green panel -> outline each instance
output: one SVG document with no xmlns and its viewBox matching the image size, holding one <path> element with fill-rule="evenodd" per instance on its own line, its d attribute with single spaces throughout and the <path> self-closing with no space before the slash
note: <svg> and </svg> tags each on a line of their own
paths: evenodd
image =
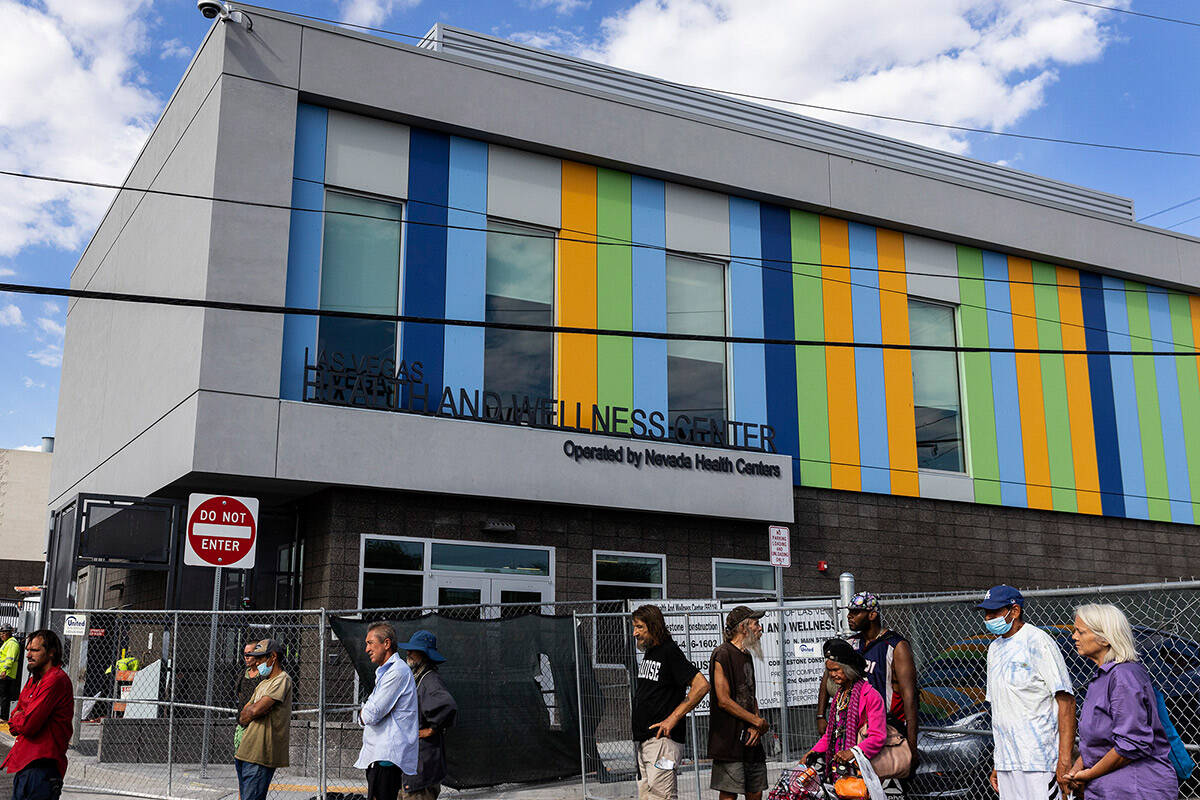
<svg viewBox="0 0 1200 800">
<path fill-rule="evenodd" d="M 989 353 L 964 353 L 962 361 L 965 390 L 969 463 L 974 482 L 975 501 L 982 503 L 999 504 L 1001 499 L 990 357 Z M 982 257 L 979 249 L 960 246 L 956 248 L 959 277 L 961 343 L 967 347 L 989 347 L 989 342 Z"/>
<path fill-rule="evenodd" d="M 1133 361 L 1139 423 L 1142 445 L 1149 515 L 1154 520 L 1171 521 L 1168 483 L 1154 361 L 1153 357 L 1133 357 Z M 1125 294 L 1132 350 L 1155 350 L 1155 344 L 1152 340 L 1147 295 L 1143 284 L 1127 281 Z"/>
<path fill-rule="evenodd" d="M 1064 357 L 1060 354 L 1042 354 L 1040 358 L 1053 508 L 1059 511 L 1077 512 L 1078 508 L 1075 487 L 1074 467 Z M 1043 349 L 1062 349 L 1061 320 L 1058 299 L 1057 274 L 1054 266 L 1034 261 L 1032 266 L 1039 347 Z"/>
<path fill-rule="evenodd" d="M 597 249 L 597 327 L 627 330 L 632 330 L 632 247 L 600 244 Z M 631 408 L 633 404 L 633 374 L 632 339 L 628 337 L 600 337 L 597 343 L 597 402 L 602 406 Z M 600 168 L 597 172 L 597 232 L 599 242 L 628 242 L 632 241 L 631 178 L 629 174 Z"/>
<path fill-rule="evenodd" d="M 804 485 L 831 488 L 831 480 L 827 378 L 824 346 L 796 347 L 797 391 L 801 469 L 801 480 Z M 795 337 L 799 339 L 824 340 L 823 299 L 823 284 L 821 280 L 819 218 L 814 214 L 792 210 L 790 219 L 793 266 L 793 286 Z"/>
<path fill-rule="evenodd" d="M 1200 375 L 1195 358 L 1178 358 L 1177 368 L 1186 450 L 1188 454 L 1188 466 L 1194 519 L 1200 520 Z M 1192 352 L 1195 348 L 1189 299 L 1187 295 L 1171 292 L 1169 298 L 1173 337 L 1176 351 Z"/>
</svg>

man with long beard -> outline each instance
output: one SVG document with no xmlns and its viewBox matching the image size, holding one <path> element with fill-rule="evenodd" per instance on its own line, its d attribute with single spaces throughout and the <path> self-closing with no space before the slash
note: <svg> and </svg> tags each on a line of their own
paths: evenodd
<svg viewBox="0 0 1200 800">
<path fill-rule="evenodd" d="M 710 682 L 712 687 L 710 702 L 709 754 L 713 762 L 710 787 L 718 791 L 720 800 L 734 800 L 740 793 L 748 800 L 759 800 L 767 784 L 766 759 L 761 737 L 769 728 L 769 723 L 758 714 L 752 651 L 761 657 L 760 640 L 764 629 L 758 621 L 766 612 L 753 610 L 745 606 L 737 606 L 728 613 L 724 630 L 725 642 L 714 650 L 710 664 Z"/>
</svg>

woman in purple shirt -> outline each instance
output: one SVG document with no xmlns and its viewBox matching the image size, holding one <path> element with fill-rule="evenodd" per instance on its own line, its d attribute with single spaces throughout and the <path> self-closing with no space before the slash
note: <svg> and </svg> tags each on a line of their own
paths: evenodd
<svg viewBox="0 0 1200 800">
<path fill-rule="evenodd" d="M 1095 662 L 1099 670 L 1088 685 L 1079 723 L 1080 756 L 1066 776 L 1076 797 L 1086 796 L 1087 800 L 1175 800 L 1178 796 L 1178 781 L 1169 757 L 1169 745 L 1158 715 L 1154 690 L 1148 672 L 1138 661 L 1130 626 L 1124 614 L 1114 605 L 1089 604 L 1076 608 L 1073 639 L 1079 654 Z"/>
</svg>

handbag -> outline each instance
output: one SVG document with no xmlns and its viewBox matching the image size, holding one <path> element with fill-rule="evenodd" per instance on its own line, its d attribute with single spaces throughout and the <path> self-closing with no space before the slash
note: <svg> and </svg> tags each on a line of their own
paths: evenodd
<svg viewBox="0 0 1200 800">
<path fill-rule="evenodd" d="M 1188 752 L 1177 730 L 1169 718 L 1164 696 L 1158 688 L 1153 686 L 1159 719 L 1169 744 L 1169 758 L 1180 782 L 1189 779 L 1195 769 L 1195 763 L 1192 757 Z"/>
<path fill-rule="evenodd" d="M 869 761 L 879 779 L 895 778 L 900 779 L 908 777 L 912 767 L 913 759 L 912 749 L 906 737 L 895 727 L 889 724 L 886 728 L 885 742 L 880 752 Z M 869 725 L 865 723 L 859 730 L 858 741 L 860 742 L 868 735 Z"/>
</svg>

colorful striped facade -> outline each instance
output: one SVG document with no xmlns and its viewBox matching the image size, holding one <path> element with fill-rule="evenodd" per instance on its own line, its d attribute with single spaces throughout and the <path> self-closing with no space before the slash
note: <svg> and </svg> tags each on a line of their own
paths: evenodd
<svg viewBox="0 0 1200 800">
<path fill-rule="evenodd" d="M 287 273 L 287 305 L 317 307 L 325 186 L 368 192 L 405 202 L 402 314 L 484 320 L 486 220 L 494 217 L 558 231 L 555 313 L 557 325 L 666 332 L 666 252 L 704 253 L 728 262 L 727 332 L 734 336 L 909 345 L 908 297 L 932 297 L 957 305 L 959 345 L 977 347 L 1089 350 L 1089 355 L 965 353 L 959 357 L 968 499 L 978 503 L 1186 523 L 1195 523 L 1200 496 L 1200 362 L 1195 357 L 1104 355 L 1113 350 L 1193 351 L 1200 340 L 1200 297 L 1093 273 L 737 197 L 720 195 L 587 164 L 530 155 L 528 184 L 510 168 L 523 163 L 519 151 L 417 128 L 372 121 L 402 157 L 405 173 L 352 179 L 329 173 L 337 116 L 346 131 L 348 115 L 302 104 L 298 117 L 293 192 L 292 214 Z M 917 465 L 911 357 L 905 349 L 736 344 L 731 347 L 730 414 L 739 420 L 771 425 L 779 451 L 792 455 L 795 485 L 919 497 L 945 495 L 926 487 Z M 556 397 L 569 403 L 667 409 L 667 350 L 665 340 L 557 335 Z M 402 358 L 422 361 L 430 384 L 477 389 L 483 382 L 484 330 L 407 324 L 401 335 Z M 285 323 L 280 397 L 299 399 L 305 349 L 316 343 L 316 319 L 291 317 Z M 505 171 L 492 163 L 503 151 Z"/>
</svg>

